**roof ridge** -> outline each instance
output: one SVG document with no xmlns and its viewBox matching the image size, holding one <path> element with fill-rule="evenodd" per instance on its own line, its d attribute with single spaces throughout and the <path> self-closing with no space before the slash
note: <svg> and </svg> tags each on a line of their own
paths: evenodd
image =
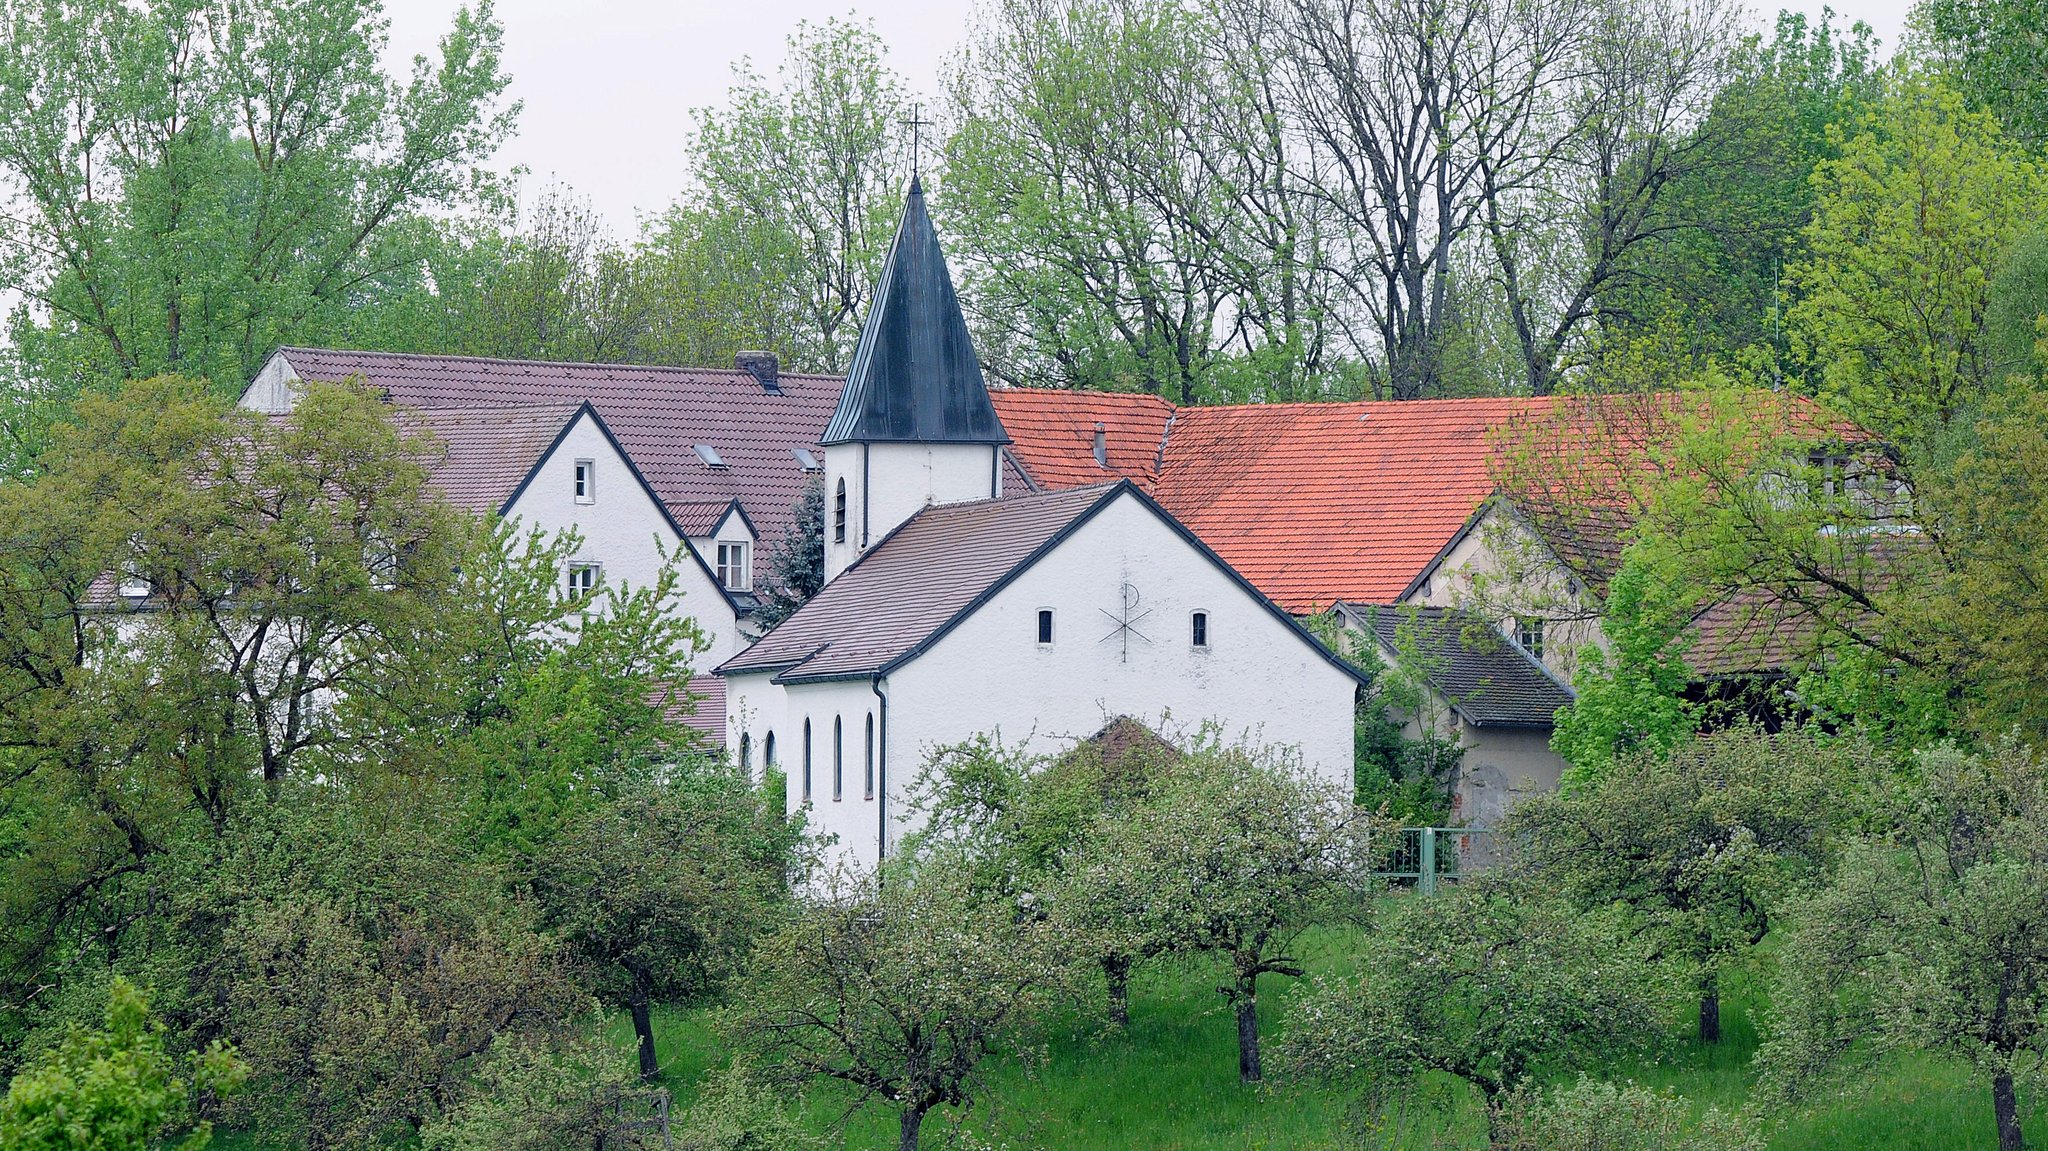
<svg viewBox="0 0 2048 1151">
<path fill-rule="evenodd" d="M 323 348 L 295 345 L 280 345 L 273 354 L 293 352 L 336 356 L 373 356 L 418 361 L 456 361 L 468 363 L 529 366 L 543 368 L 567 368 L 668 372 L 699 372 L 751 377 L 752 373 L 744 369 L 670 364 L 649 364 L 614 362 L 538 360 L 521 358 L 337 348 Z M 778 378 L 833 380 L 845 377 L 829 373 L 781 371 Z"/>
</svg>

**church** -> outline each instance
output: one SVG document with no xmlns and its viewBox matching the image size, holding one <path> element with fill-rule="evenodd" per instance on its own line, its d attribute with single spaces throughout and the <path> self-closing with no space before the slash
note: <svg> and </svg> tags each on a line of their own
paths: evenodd
<svg viewBox="0 0 2048 1151">
<path fill-rule="evenodd" d="M 725 680 L 726 743 L 750 772 L 777 766 L 787 775 L 789 807 L 836 841 L 841 858 L 868 865 L 886 856 L 906 828 L 904 802 L 932 751 L 986 732 L 1041 753 L 1061 751 L 1127 717 L 1176 740 L 1207 730 L 1222 740 L 1292 746 L 1309 768 L 1348 789 L 1352 775 L 1353 701 L 1360 677 L 1128 479 L 1049 491 L 1005 491 L 1007 434 L 992 404 L 921 189 L 914 181 L 845 386 L 825 432 L 826 584 L 803 608 L 715 670 Z"/>
</svg>

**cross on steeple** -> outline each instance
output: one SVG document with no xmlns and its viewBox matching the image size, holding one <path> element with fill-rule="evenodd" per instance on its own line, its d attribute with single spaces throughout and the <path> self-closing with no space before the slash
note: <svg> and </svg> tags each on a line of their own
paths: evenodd
<svg viewBox="0 0 2048 1151">
<path fill-rule="evenodd" d="M 912 156 L 913 182 L 919 178 L 920 170 L 921 128 L 933 126 L 933 122 L 921 118 L 921 103 L 914 103 L 911 110 L 910 118 L 898 123 L 910 129 L 912 138 Z"/>
</svg>

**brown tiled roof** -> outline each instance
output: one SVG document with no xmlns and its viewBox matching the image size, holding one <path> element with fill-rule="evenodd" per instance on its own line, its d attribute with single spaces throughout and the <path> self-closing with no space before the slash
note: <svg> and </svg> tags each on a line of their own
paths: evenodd
<svg viewBox="0 0 2048 1151">
<path fill-rule="evenodd" d="M 666 505 L 672 517 L 685 535 L 695 539 L 710 536 L 732 507 L 734 500 L 716 500 L 671 502 Z"/>
<path fill-rule="evenodd" d="M 1463 718 L 1477 726 L 1544 728 L 1552 726 L 1556 712 L 1573 701 L 1573 693 L 1532 656 L 1475 615 L 1454 609 L 1429 607 L 1370 607 L 1345 604 L 1339 608 L 1355 625 L 1372 630 L 1386 651 L 1412 653 L 1422 664 L 1409 670 L 1422 676 Z"/>
<path fill-rule="evenodd" d="M 851 678 L 875 673 L 934 637 L 1066 528 L 1115 495 L 1117 485 L 1099 485 L 1047 493 L 926 508 L 889 535 L 765 637 L 718 668 L 719 674 L 775 670 L 781 680 Z"/>
<path fill-rule="evenodd" d="M 662 500 L 673 503 L 741 499 L 764 540 L 780 539 L 793 519 L 793 508 L 809 475 L 791 450 L 800 447 L 818 451 L 818 442 L 839 400 L 844 381 L 836 376 L 781 374 L 778 394 L 768 392 L 750 371 L 720 369 L 560 363 L 286 347 L 279 351 L 302 378 L 339 381 L 359 376 L 398 403 L 417 408 L 474 407 L 591 401 Z M 696 453 L 696 445 L 712 446 L 727 466 L 714 470 Z M 756 549 L 757 579 L 768 548 Z"/>
<path fill-rule="evenodd" d="M 582 409 L 581 403 L 423 409 L 400 412 L 400 422 L 430 430 L 442 449 L 429 468 L 429 481 L 456 507 L 481 514 L 499 512 Z"/>
</svg>

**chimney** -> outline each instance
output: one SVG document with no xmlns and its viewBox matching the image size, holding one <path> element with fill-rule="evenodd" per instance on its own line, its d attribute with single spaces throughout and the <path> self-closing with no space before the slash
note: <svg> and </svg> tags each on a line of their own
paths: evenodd
<svg viewBox="0 0 2048 1151">
<path fill-rule="evenodd" d="M 739 351 L 735 357 L 735 365 L 737 369 L 750 372 L 768 393 L 781 394 L 779 383 L 779 360 L 775 353 L 767 351 Z"/>
<path fill-rule="evenodd" d="M 1093 455 L 1098 466 L 1107 468 L 1106 430 L 1103 423 L 1099 422 L 1095 424 L 1093 440 Z"/>
</svg>

